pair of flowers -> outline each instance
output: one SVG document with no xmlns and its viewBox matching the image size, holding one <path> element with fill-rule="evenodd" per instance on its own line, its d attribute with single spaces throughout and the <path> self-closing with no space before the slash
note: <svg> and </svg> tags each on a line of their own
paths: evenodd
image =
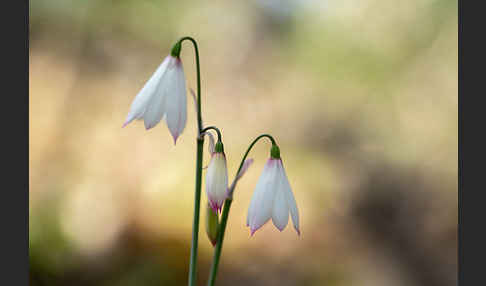
<svg viewBox="0 0 486 286">
<path fill-rule="evenodd" d="M 164 60 L 134 99 L 123 127 L 127 125 L 134 120 L 144 120 L 145 129 L 151 129 L 164 118 L 176 145 L 177 139 L 185 128 L 187 116 L 186 82 L 181 60 L 177 52 L 172 51 Z M 271 157 L 266 163 L 253 194 L 248 211 L 247 222 L 252 234 L 271 219 L 276 227 L 281 231 L 286 227 L 290 213 L 295 229 L 300 234 L 298 209 L 280 157 L 280 152 L 277 145 L 273 143 L 271 151 Z M 220 211 L 225 200 L 232 196 L 232 192 L 237 182 L 252 163 L 251 159 L 246 161 L 230 187 L 228 189 L 228 179 L 226 159 L 222 143 L 218 140 L 211 153 L 211 159 L 207 169 L 206 178 L 206 192 L 210 206 L 215 212 Z"/>
</svg>

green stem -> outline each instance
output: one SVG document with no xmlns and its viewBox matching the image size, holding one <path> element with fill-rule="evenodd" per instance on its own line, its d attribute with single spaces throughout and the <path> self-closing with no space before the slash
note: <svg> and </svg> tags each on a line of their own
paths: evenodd
<svg viewBox="0 0 486 286">
<path fill-rule="evenodd" d="M 224 236 L 230 209 L 232 202 L 232 195 L 226 199 L 224 205 L 216 243 L 214 254 L 212 267 L 211 268 L 210 277 L 208 281 L 208 286 L 214 286 L 219 264 Z M 266 137 L 270 139 L 272 143 L 272 146 L 276 145 L 274 138 L 268 134 L 263 134 L 254 139 L 254 140 L 250 145 L 244 155 L 235 176 L 236 177 L 239 173 L 250 151 L 259 139 Z M 229 193 L 232 194 L 234 190 L 229 190 Z"/>
<path fill-rule="evenodd" d="M 250 151 L 253 147 L 261 138 L 266 137 L 271 141 L 272 145 L 272 146 L 276 145 L 276 142 L 272 136 L 268 134 L 262 134 L 254 139 L 254 140 L 249 146 L 243 157 L 238 169 L 236 173 L 235 177 L 238 175 Z"/>
<path fill-rule="evenodd" d="M 193 227 L 192 236 L 191 252 L 190 256 L 189 277 L 189 281 L 187 285 L 194 286 L 196 282 L 197 259 L 198 243 L 199 220 L 200 212 L 200 202 L 201 186 L 203 150 L 204 140 L 202 136 L 197 139 L 197 150 L 196 173 L 195 198 L 194 209 Z"/>
<path fill-rule="evenodd" d="M 190 258 L 188 286 L 194 286 L 196 282 L 197 264 L 198 238 L 199 225 L 200 207 L 201 184 L 204 137 L 201 136 L 203 127 L 202 125 L 201 106 L 201 89 L 200 68 L 199 55 L 197 43 L 192 37 L 184 37 L 179 40 L 181 44 L 185 40 L 191 41 L 194 47 L 197 72 L 197 119 L 198 125 L 197 148 L 196 175 L 194 211 L 192 235 L 191 251 Z"/>
<path fill-rule="evenodd" d="M 208 283 L 208 285 L 213 286 L 215 282 L 216 277 L 220 258 L 222 249 L 222 245 L 224 237 L 224 233 L 226 228 L 227 220 L 232 201 L 232 199 L 226 199 L 224 205 L 222 215 L 221 224 L 220 222 L 217 238 L 217 240 L 214 253 L 213 262 L 211 269 L 210 277 Z"/>
<path fill-rule="evenodd" d="M 221 136 L 222 138 L 220 130 L 216 127 L 214 126 L 210 126 L 205 128 L 204 128 L 201 133 L 203 133 L 209 130 L 211 130 L 211 129 L 216 131 L 218 138 L 218 142 L 221 142 Z"/>
<path fill-rule="evenodd" d="M 194 47 L 195 53 L 196 62 L 197 74 L 197 116 L 199 136 L 202 132 L 203 127 L 202 126 L 201 105 L 201 88 L 200 69 L 200 65 L 198 47 L 197 42 L 191 37 L 186 36 L 182 38 L 178 41 L 182 44 L 183 40 L 187 40 L 191 41 Z"/>
</svg>

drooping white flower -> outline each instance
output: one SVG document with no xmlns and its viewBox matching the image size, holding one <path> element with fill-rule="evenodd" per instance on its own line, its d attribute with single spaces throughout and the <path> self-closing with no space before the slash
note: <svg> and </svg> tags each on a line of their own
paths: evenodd
<svg viewBox="0 0 486 286">
<path fill-rule="evenodd" d="M 221 142 L 217 142 L 215 146 L 215 152 L 211 154 L 211 159 L 209 165 L 207 169 L 206 178 L 206 193 L 208 197 L 209 204 L 214 211 L 220 211 L 223 204 L 227 196 L 228 180 L 228 176 L 226 160 L 222 144 Z"/>
<path fill-rule="evenodd" d="M 255 188 L 248 211 L 247 220 L 247 226 L 249 226 L 251 231 L 251 235 L 268 221 L 272 219 L 274 225 L 281 231 L 287 226 L 289 214 L 290 213 L 294 227 L 300 236 L 299 219 L 299 214 L 295 199 L 292 191 L 285 171 L 281 159 L 272 157 L 265 164 L 263 171 Z"/>
<path fill-rule="evenodd" d="M 129 113 L 123 126 L 124 127 L 132 121 L 136 119 L 143 119 L 146 130 L 155 127 L 163 117 L 173 137 L 175 144 L 178 137 L 183 131 L 186 125 L 187 111 L 186 84 L 181 59 L 172 55 L 168 55 L 154 73 L 134 99 L 131 105 Z"/>
</svg>

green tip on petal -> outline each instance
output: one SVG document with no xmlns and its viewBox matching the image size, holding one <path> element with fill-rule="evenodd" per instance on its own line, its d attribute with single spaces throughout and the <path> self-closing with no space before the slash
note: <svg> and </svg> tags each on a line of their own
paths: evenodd
<svg viewBox="0 0 486 286">
<path fill-rule="evenodd" d="M 280 159 L 280 151 L 279 147 L 275 144 L 273 146 L 272 144 L 271 151 L 271 158 L 276 159 Z"/>
<path fill-rule="evenodd" d="M 176 43 L 173 47 L 171 51 L 171 56 L 178 58 L 180 57 L 181 47 L 181 43 L 180 41 Z"/>
<path fill-rule="evenodd" d="M 222 153 L 224 150 L 223 145 L 221 141 L 219 141 L 215 144 L 214 151 L 214 152 L 218 153 Z"/>
</svg>

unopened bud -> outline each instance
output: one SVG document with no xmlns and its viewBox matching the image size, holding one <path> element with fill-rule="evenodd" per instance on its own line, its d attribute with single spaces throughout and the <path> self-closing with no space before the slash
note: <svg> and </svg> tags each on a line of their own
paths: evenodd
<svg viewBox="0 0 486 286">
<path fill-rule="evenodd" d="M 211 156 L 211 159 L 207 169 L 205 185 L 206 185 L 206 192 L 210 206 L 213 210 L 217 211 L 221 211 L 221 209 L 227 196 L 228 180 L 227 167 L 226 160 L 223 148 L 223 144 L 219 140 L 215 145 L 214 152 Z"/>
<path fill-rule="evenodd" d="M 207 235 L 213 246 L 215 246 L 217 241 L 218 229 L 219 222 L 218 221 L 218 215 L 210 206 L 208 202 L 206 209 L 206 231 Z"/>
</svg>

